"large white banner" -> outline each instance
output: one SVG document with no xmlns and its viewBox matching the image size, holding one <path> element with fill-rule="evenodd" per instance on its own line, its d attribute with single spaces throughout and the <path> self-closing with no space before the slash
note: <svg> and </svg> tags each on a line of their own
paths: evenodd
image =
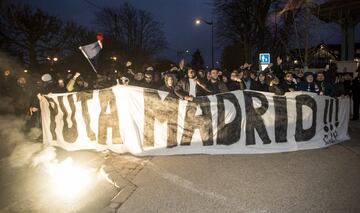
<svg viewBox="0 0 360 213">
<path fill-rule="evenodd" d="M 273 94 L 247 90 L 243 91 L 237 91 L 210 96 L 199 97 L 190 102 L 171 97 L 166 92 L 127 86 L 115 86 L 107 89 L 85 92 L 62 94 L 49 94 L 40 98 L 44 143 L 70 150 L 94 149 L 99 150 L 107 149 L 120 153 L 129 152 L 136 155 L 163 155 L 203 153 L 208 154 L 219 154 L 268 153 L 292 151 L 325 147 L 348 139 L 349 98 L 333 98 L 304 92 L 288 93 L 284 96 L 277 96 Z"/>
</svg>

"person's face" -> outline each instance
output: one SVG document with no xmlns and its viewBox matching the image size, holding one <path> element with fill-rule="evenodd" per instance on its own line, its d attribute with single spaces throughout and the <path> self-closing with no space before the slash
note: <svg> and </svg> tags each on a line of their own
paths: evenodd
<svg viewBox="0 0 360 213">
<path fill-rule="evenodd" d="M 286 74 L 285 79 L 286 81 L 291 82 L 293 81 L 293 75 L 291 74 Z"/>
<path fill-rule="evenodd" d="M 239 75 L 238 71 L 235 70 L 231 73 L 230 78 L 230 79 L 234 81 L 238 76 Z"/>
<path fill-rule="evenodd" d="M 152 76 L 150 75 L 145 75 L 145 80 L 147 83 L 151 83 L 152 81 Z"/>
<path fill-rule="evenodd" d="M 222 76 L 222 81 L 225 83 L 229 82 L 228 81 L 228 77 L 226 76 Z"/>
<path fill-rule="evenodd" d="M 310 83 L 311 82 L 313 82 L 313 76 L 312 75 L 308 75 L 306 78 L 306 81 Z"/>
<path fill-rule="evenodd" d="M 4 75 L 5 77 L 9 77 L 11 73 L 11 71 L 9 70 L 5 70 Z"/>
<path fill-rule="evenodd" d="M 301 70 L 300 70 L 297 75 L 299 78 L 302 78 L 304 75 L 303 71 Z"/>
<path fill-rule="evenodd" d="M 203 71 L 199 71 L 198 73 L 200 78 L 204 78 L 205 77 L 205 73 Z"/>
<path fill-rule="evenodd" d="M 174 81 L 173 77 L 168 77 L 167 80 L 167 84 L 170 88 L 171 87 L 174 85 Z"/>
<path fill-rule="evenodd" d="M 256 79 L 256 74 L 255 73 L 251 73 L 250 76 L 253 80 Z"/>
<path fill-rule="evenodd" d="M 188 77 L 191 79 L 195 78 L 195 71 L 193 69 L 189 69 L 188 72 Z"/>
<path fill-rule="evenodd" d="M 265 81 L 265 75 L 261 74 L 259 76 L 259 81 L 261 81 L 261 82 Z"/>
<path fill-rule="evenodd" d="M 144 77 L 143 73 L 140 72 L 135 75 L 135 80 L 141 81 Z"/>
<path fill-rule="evenodd" d="M 26 79 L 24 77 L 20 77 L 17 81 L 17 82 L 20 87 L 24 87 L 26 84 Z"/>
<path fill-rule="evenodd" d="M 243 78 L 246 80 L 248 80 L 250 77 L 250 73 L 247 71 L 246 70 L 243 74 Z"/>
<path fill-rule="evenodd" d="M 62 88 L 65 86 L 64 81 L 61 79 L 59 79 L 58 82 L 58 86 Z"/>
<path fill-rule="evenodd" d="M 321 73 L 320 72 L 317 76 L 316 80 L 320 82 L 324 81 L 325 78 L 324 74 Z"/>
<path fill-rule="evenodd" d="M 239 72 L 238 77 L 241 79 L 245 78 L 244 77 L 244 72 Z"/>
<path fill-rule="evenodd" d="M 219 74 L 218 70 L 211 70 L 210 75 L 211 75 L 211 79 L 213 80 L 217 80 L 219 76 Z"/>
</svg>

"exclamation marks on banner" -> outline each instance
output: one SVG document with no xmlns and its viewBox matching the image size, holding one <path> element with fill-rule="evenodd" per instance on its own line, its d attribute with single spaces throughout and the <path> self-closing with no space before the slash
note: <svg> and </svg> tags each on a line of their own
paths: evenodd
<svg viewBox="0 0 360 213">
<path fill-rule="evenodd" d="M 330 144 L 336 142 L 337 140 L 337 128 L 339 125 L 338 115 L 339 105 L 339 100 L 337 99 L 326 99 L 328 100 L 325 100 L 324 117 L 323 115 L 324 128 L 325 134 L 323 139 L 326 144 Z M 335 104 L 335 108 L 334 110 L 334 106 Z M 334 121 L 333 119 L 334 116 Z"/>
<path fill-rule="evenodd" d="M 339 99 L 336 98 L 335 101 L 335 127 L 337 128 L 339 125 L 339 120 L 338 116 L 339 110 Z"/>
<path fill-rule="evenodd" d="M 328 125 L 327 120 L 329 108 L 329 101 L 328 99 L 326 100 L 325 101 L 324 117 L 323 119 L 324 125 L 324 130 L 326 133 L 326 135 L 329 131 L 329 127 L 326 125 Z"/>
</svg>

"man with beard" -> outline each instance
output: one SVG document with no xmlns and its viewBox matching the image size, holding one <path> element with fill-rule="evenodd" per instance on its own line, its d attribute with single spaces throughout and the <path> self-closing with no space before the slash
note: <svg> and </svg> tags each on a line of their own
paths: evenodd
<svg viewBox="0 0 360 213">
<path fill-rule="evenodd" d="M 207 88 L 213 95 L 216 94 L 227 92 L 229 91 L 227 87 L 224 82 L 220 81 L 219 78 L 219 71 L 216 69 L 212 69 L 210 72 L 210 79 L 207 84 Z"/>
<path fill-rule="evenodd" d="M 146 71 L 144 77 L 144 81 L 143 81 L 141 86 L 146 88 L 155 89 L 156 89 L 156 84 L 154 83 L 153 74 L 151 71 Z"/>
<path fill-rule="evenodd" d="M 207 89 L 206 84 L 205 84 L 198 79 L 197 78 L 195 70 L 191 68 L 188 68 L 187 74 L 187 78 L 181 79 L 177 84 L 175 88 L 175 94 L 180 98 L 189 101 L 193 101 L 195 97 L 211 94 L 211 91 Z"/>
</svg>

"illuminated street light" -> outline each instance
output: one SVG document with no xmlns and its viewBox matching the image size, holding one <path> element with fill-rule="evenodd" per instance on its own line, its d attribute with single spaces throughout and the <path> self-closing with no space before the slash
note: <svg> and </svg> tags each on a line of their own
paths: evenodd
<svg viewBox="0 0 360 213">
<path fill-rule="evenodd" d="M 212 61 L 212 67 L 214 67 L 214 24 L 213 20 L 209 21 L 205 21 L 207 20 L 201 18 L 197 18 L 195 21 L 195 25 L 200 25 L 202 22 L 210 26 L 211 26 L 211 45 Z"/>
<path fill-rule="evenodd" d="M 294 60 L 294 64 L 298 64 L 300 62 L 298 60 Z"/>
<path fill-rule="evenodd" d="M 117 57 L 115 56 L 113 56 L 109 58 L 112 60 L 115 61 L 117 60 Z"/>
<path fill-rule="evenodd" d="M 71 72 L 70 68 L 69 70 L 67 70 L 68 73 L 72 73 Z"/>
<path fill-rule="evenodd" d="M 57 57 L 49 57 L 49 55 L 46 59 L 52 62 L 56 62 L 60 59 Z"/>
<path fill-rule="evenodd" d="M 29 71 L 25 69 L 23 72 L 26 73 Z"/>
</svg>

